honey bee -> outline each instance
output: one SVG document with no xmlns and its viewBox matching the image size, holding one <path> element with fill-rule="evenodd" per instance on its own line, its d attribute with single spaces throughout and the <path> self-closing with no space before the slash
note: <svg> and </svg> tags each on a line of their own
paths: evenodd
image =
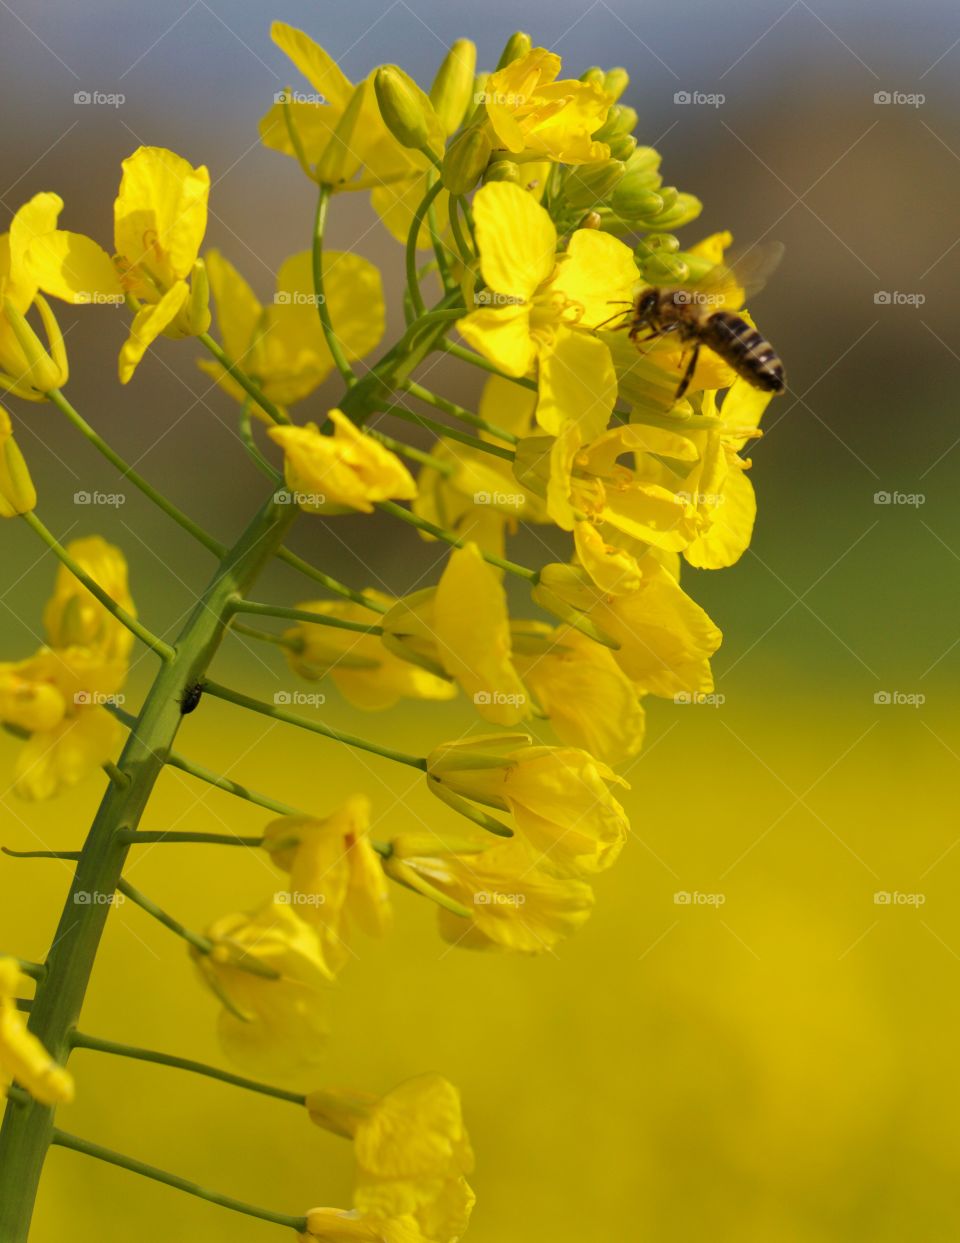
<svg viewBox="0 0 960 1243">
<path fill-rule="evenodd" d="M 639 290 L 628 311 L 618 313 L 625 318 L 621 328 L 629 328 L 629 337 L 641 350 L 646 344 L 674 335 L 682 347 L 680 366 L 689 345 L 692 349 L 676 393 L 676 401 L 683 397 L 693 376 L 701 348 L 708 347 L 738 375 L 757 388 L 774 393 L 783 393 L 785 386 L 783 365 L 773 346 L 737 312 L 751 295 L 758 292 L 782 257 L 783 247 L 778 242 L 752 248 L 731 264 L 718 264 L 695 286 L 647 286 Z"/>
</svg>

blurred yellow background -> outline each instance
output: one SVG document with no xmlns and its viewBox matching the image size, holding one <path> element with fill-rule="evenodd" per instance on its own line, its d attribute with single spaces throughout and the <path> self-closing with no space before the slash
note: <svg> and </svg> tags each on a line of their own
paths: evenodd
<svg viewBox="0 0 960 1243">
<path fill-rule="evenodd" d="M 149 6 L 18 2 L 0 16 L 11 64 L 0 89 L 19 121 L 2 134 L 5 211 L 45 188 L 67 199 L 64 224 L 107 242 L 120 160 L 143 140 L 210 164 L 214 185 L 209 236 L 266 296 L 280 260 L 309 243 L 312 195 L 293 163 L 256 146 L 256 121 L 290 74 L 267 34 L 272 17 L 303 25 L 358 78 L 378 61 L 395 60 L 426 82 L 453 37 L 475 37 L 489 65 L 516 24 L 559 51 L 573 74 L 593 63 L 627 65 L 642 138 L 663 150 L 667 180 L 704 198 L 706 213 L 684 238 L 729 226 L 744 243 L 767 234 L 787 242 L 787 260 L 754 312 L 785 358 L 792 393 L 776 402 L 752 458 L 761 511 L 753 549 L 732 571 L 686 574 L 685 585 L 722 626 L 717 708 L 649 701 L 647 748 L 627 774 L 633 837 L 616 868 L 598 881 L 595 915 L 557 954 L 530 961 L 450 949 L 438 938 L 429 904 L 398 890 L 396 930 L 384 943 L 362 943 L 332 997 L 328 1059 L 316 1083 L 381 1090 L 428 1069 L 458 1084 L 478 1156 L 474 1243 L 578 1243 L 586 1238 L 682 1243 L 703 1236 L 743 1243 L 946 1243 L 960 1234 L 954 1151 L 959 1089 L 956 1061 L 960 920 L 955 793 L 960 762 L 958 604 L 957 264 L 956 11 L 931 2 L 917 24 L 905 5 L 746 3 L 734 12 L 695 0 L 640 16 L 632 4 L 444 6 L 433 0 L 383 7 L 370 0 L 326 10 L 295 0 L 266 8 L 168 0 Z M 229 1193 L 290 1213 L 350 1200 L 349 1146 L 318 1131 L 297 1108 L 173 1071 L 77 1052 L 78 1102 L 61 1113 L 63 1127 Z M 73 402 L 142 471 L 220 538 L 237 532 L 265 491 L 234 437 L 236 409 L 195 370 L 193 345 L 162 341 L 125 392 L 113 378 L 123 324 L 108 310 L 66 313 Z M 371 795 L 377 836 L 456 819 L 420 788 L 416 774 L 207 699 L 185 723 L 177 749 L 292 804 L 323 812 L 357 789 Z M 98 531 L 125 549 L 142 617 L 169 636 L 211 572 L 207 557 L 133 492 L 119 510 L 73 505 L 76 491 L 117 491 L 116 475 L 48 408 L 10 405 L 41 493 L 40 516 L 64 539 Z M 224 1064 L 213 1034 L 216 1012 L 176 939 L 129 903 L 113 912 L 82 1020 L 89 1033 Z M 36 1240 L 265 1240 L 273 1229 L 68 1152 L 51 1154 L 31 1238 Z M 241 850 L 162 845 L 132 853 L 129 878 L 192 927 L 265 900 L 282 880 L 264 856 Z M 437 578 L 438 550 L 380 518 L 301 522 L 292 543 L 322 568 L 355 585 L 400 591 Z M 0 860 L 0 949 L 42 958 L 71 875 L 57 862 Z M 0 651 L 11 658 L 31 651 L 55 568 L 24 529 L 2 528 Z M 326 684 L 322 720 L 413 752 L 460 734 L 475 720 L 464 702 L 363 716 Z M 143 826 L 257 833 L 270 815 L 169 771 Z M 72 796 L 37 808 L 0 794 L 4 845 L 77 849 L 103 785 L 93 779 Z M 397 329 L 401 253 L 366 209 L 353 201 L 333 209 L 333 244 L 357 247 L 383 267 Z M 215 676 L 257 695 L 298 688 L 278 652 L 230 639 Z M 429 374 L 436 391 L 472 406 L 481 382 L 445 361 Z M 277 566 L 256 594 L 289 605 L 312 597 L 308 582 Z M 80 89 L 126 94 L 117 109 L 72 103 Z M 131 676 L 128 709 L 146 692 L 153 658 L 144 655 Z M 724 93 L 720 108 L 674 104 L 681 90 Z M 510 545 L 517 561 L 543 560 L 539 531 Z M 925 94 L 920 108 L 873 102 L 884 89 Z M 877 504 L 876 493 L 922 494 L 920 505 Z M 875 903 L 876 892 L 922 895 L 923 903 Z M 882 293 L 923 293 L 924 304 L 876 301 Z M 723 903 L 676 903 L 676 893 L 723 895 Z M 332 380 L 301 418 L 337 400 Z M 926 696 L 921 707 L 875 701 L 896 694 Z M 0 739 L 0 772 L 8 771 L 16 743 Z"/>
</svg>

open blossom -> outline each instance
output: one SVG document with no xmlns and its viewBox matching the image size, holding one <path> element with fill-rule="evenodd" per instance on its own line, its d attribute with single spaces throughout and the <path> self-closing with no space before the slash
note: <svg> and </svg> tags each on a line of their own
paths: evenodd
<svg viewBox="0 0 960 1243">
<path fill-rule="evenodd" d="M 439 931 L 454 946 L 475 949 L 498 949 L 531 954 L 543 953 L 577 930 L 588 918 L 595 900 L 590 886 L 579 880 L 553 875 L 539 866 L 537 853 L 519 837 L 492 845 L 489 840 L 447 851 L 435 836 L 409 834 L 393 839 L 387 869 L 397 878 L 416 887 L 421 878 L 451 903 L 438 910 Z M 459 913 L 451 904 L 460 905 Z"/>
<path fill-rule="evenodd" d="M 119 379 L 128 383 L 150 345 L 161 334 L 177 338 L 205 332 L 210 322 L 205 274 L 196 270 L 199 251 L 206 228 L 210 177 L 206 166 L 196 167 L 166 148 L 142 146 L 123 162 L 123 174 L 114 208 L 114 261 L 99 245 L 85 237 L 57 229 L 57 220 L 64 203 L 56 194 L 41 194 L 32 199 L 21 242 L 23 264 L 41 290 L 75 304 L 122 302 L 128 296 L 137 309 L 119 359 Z"/>
<path fill-rule="evenodd" d="M 207 954 L 192 946 L 190 952 L 202 978 L 222 1003 L 217 1030 L 224 1049 L 235 1061 L 255 1067 L 272 1066 L 285 1073 L 314 1064 L 321 1058 L 326 1034 L 326 993 L 332 979 L 315 929 L 297 916 L 290 905 L 271 901 L 254 913 L 225 915 L 206 930 L 213 947 Z"/>
<path fill-rule="evenodd" d="M 301 252 L 286 259 L 277 273 L 274 301 L 264 307 L 240 272 L 216 250 L 206 252 L 205 262 L 225 354 L 256 381 L 267 398 L 283 407 L 307 398 L 335 367 L 317 313 L 311 252 Z M 346 357 L 352 361 L 369 353 L 380 342 L 384 327 L 384 305 L 381 278 L 376 267 L 361 256 L 325 250 L 323 257 L 323 294 Z M 240 403 L 248 401 L 248 394 L 218 361 L 203 358 L 197 364 Z"/>
<path fill-rule="evenodd" d="M 306 1104 L 312 1120 L 321 1127 L 352 1138 L 356 1168 L 353 1216 L 336 1209 L 314 1209 L 308 1215 L 307 1239 L 364 1239 L 401 1243 L 455 1243 L 467 1228 L 475 1197 L 465 1178 L 473 1169 L 473 1153 L 463 1121 L 459 1094 L 452 1084 L 438 1075 L 428 1074 L 411 1079 L 381 1097 L 346 1091 L 317 1091 L 307 1094 Z M 344 1233 L 334 1233 L 338 1225 L 344 1223 Z"/>
<path fill-rule="evenodd" d="M 303 427 L 277 426 L 269 428 L 269 435 L 284 450 L 286 482 L 302 510 L 317 513 L 355 510 L 371 514 L 377 501 L 391 499 L 414 499 L 417 485 L 397 456 L 357 428 L 341 411 L 334 409 L 328 414 L 334 426 L 333 436 L 325 436 L 313 423 Z"/>
<path fill-rule="evenodd" d="M 611 784 L 627 785 L 609 767 L 575 747 L 532 746 L 526 734 L 472 736 L 439 746 L 427 758 L 428 778 L 457 796 L 512 813 L 519 834 L 532 846 L 544 868 L 560 876 L 589 876 L 612 866 L 622 849 L 629 827 L 625 813 L 610 791 Z"/>
<path fill-rule="evenodd" d="M 38 199 L 57 196 L 38 196 L 15 212 L 9 232 L 0 235 L 0 373 L 0 389 L 23 399 L 35 402 L 45 401 L 50 390 L 65 385 L 69 376 L 68 362 L 62 335 L 52 310 L 40 292 L 40 283 L 28 264 L 25 244 L 31 235 L 34 205 Z M 25 318 L 32 306 L 36 308 L 48 341 L 48 350 L 43 347 Z"/>
<path fill-rule="evenodd" d="M 264 831 L 263 845 L 277 865 L 289 873 L 290 900 L 297 914 L 316 929 L 325 962 L 333 973 L 339 971 L 349 955 L 349 939 L 355 926 L 369 935 L 380 936 L 389 928 L 391 914 L 386 879 L 378 856 L 369 840 L 370 803 L 366 796 L 354 796 L 328 817 L 286 816 L 270 823 Z"/>
<path fill-rule="evenodd" d="M 18 991 L 29 981 L 13 958 L 0 958 L 0 1098 L 4 1098 L 11 1083 L 15 1082 L 39 1102 L 46 1105 L 68 1104 L 74 1097 L 74 1083 L 70 1073 L 54 1061 L 38 1039 L 27 1028 L 26 1016 L 15 1007 Z"/>
<path fill-rule="evenodd" d="M 540 427 L 554 436 L 569 422 L 578 422 L 588 440 L 604 431 L 616 399 L 617 380 L 608 345 L 592 330 L 610 316 L 610 300 L 630 300 L 639 275 L 629 248 L 611 235 L 592 229 L 575 230 L 564 255 L 557 256 L 557 230 L 548 213 L 529 193 L 510 183 L 489 183 L 476 192 L 474 209 L 482 275 L 490 290 L 477 296 L 481 305 L 456 323 L 462 338 L 509 376 L 524 377 L 537 367 L 539 394 L 536 417 Z"/>
</svg>

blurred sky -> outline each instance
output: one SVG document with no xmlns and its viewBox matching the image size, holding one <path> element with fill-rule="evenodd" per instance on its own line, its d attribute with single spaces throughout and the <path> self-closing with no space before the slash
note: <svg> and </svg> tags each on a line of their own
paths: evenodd
<svg viewBox="0 0 960 1243">
<path fill-rule="evenodd" d="M 663 151 L 666 181 L 703 198 L 706 212 L 683 239 L 728 227 L 742 243 L 777 237 L 788 246 L 783 266 L 752 310 L 785 359 L 791 392 L 771 405 L 765 437 L 752 448 L 760 511 L 753 548 L 731 571 L 687 574 L 684 583 L 726 632 L 714 669 L 726 702 L 716 710 L 650 704 L 648 746 L 625 797 L 636 831 L 620 870 L 603 880 L 596 917 L 556 961 L 520 962 L 445 953 L 421 904 L 402 901 L 397 937 L 357 960 L 339 998 L 329 1073 L 378 1087 L 431 1066 L 462 1084 L 482 1151 L 476 1243 L 572 1243 L 591 1237 L 684 1243 L 703 1234 L 737 1243 L 949 1243 L 960 1234 L 950 1128 L 960 1097 L 955 1061 L 960 931 L 956 837 L 960 427 L 958 423 L 960 232 L 960 12 L 954 3 L 523 3 L 207 3 L 0 2 L 3 214 L 42 189 L 66 198 L 64 224 L 108 243 L 120 160 L 141 143 L 166 145 L 212 170 L 209 237 L 267 297 L 280 260 L 308 245 L 314 196 L 293 162 L 258 146 L 256 122 L 282 86 L 304 87 L 268 37 L 273 18 L 305 27 L 358 79 L 379 61 L 397 61 L 427 84 L 450 40 L 472 36 L 489 67 L 517 25 L 562 54 L 572 75 L 591 64 L 627 66 L 640 139 Z M 72 360 L 70 398 L 121 452 L 220 537 L 234 534 L 262 500 L 262 481 L 235 443 L 236 408 L 197 371 L 193 343 L 161 341 L 125 391 L 114 380 L 120 313 L 62 308 Z M 88 1088 L 69 1125 L 164 1165 L 278 1206 L 347 1189 L 346 1159 L 301 1130 L 278 1171 L 275 1112 L 214 1091 L 87 1058 Z M 210 572 L 206 558 L 134 493 L 119 512 L 74 506 L 75 490 L 116 490 L 116 475 L 49 408 L 11 406 L 41 491 L 41 516 L 66 538 L 98 531 L 125 547 L 141 612 L 158 631 L 174 625 Z M 126 911 L 109 934 L 88 1017 L 97 1031 L 216 1060 L 211 1014 L 166 934 Z M 38 1243 L 66 1236 L 259 1240 L 265 1230 L 57 1153 L 37 1224 Z M 183 747 L 219 769 L 239 761 L 250 783 L 309 806 L 371 781 L 381 814 L 397 814 L 366 766 L 278 736 L 208 704 L 190 721 Z M 437 549 L 375 517 L 299 524 L 294 544 L 339 578 L 399 591 L 437 563 Z M 202 852 L 194 869 L 152 850 L 142 882 L 193 924 L 263 898 L 264 870 Z M 3 654 L 27 654 L 54 571 L 24 530 L 0 528 Z M 65 878 L 4 861 L 0 944 L 42 956 Z M 75 846 L 99 792 L 92 788 L 37 813 L 2 796 L 8 840 Z M 334 205 L 332 245 L 358 248 L 383 268 L 396 329 L 402 253 L 357 196 Z M 464 706 L 362 718 L 330 695 L 339 725 L 383 740 L 424 745 L 465 728 Z M 233 679 L 264 694 L 293 684 L 278 660 L 232 641 L 222 658 Z M 219 796 L 189 806 L 189 827 L 257 831 L 262 820 Z M 472 406 L 482 382 L 444 362 L 429 377 L 437 391 Z M 729 895 L 721 926 L 708 911 L 676 911 L 673 891 L 720 888 Z M 170 778 L 152 812 L 154 829 L 183 816 L 184 789 Z M 875 889 L 923 890 L 925 908 L 877 911 Z M 279 568 L 259 593 L 291 604 L 311 590 Z M 296 412 L 313 417 L 339 396 L 333 380 Z M 874 703 L 876 693 L 925 694 L 921 709 Z M 541 560 L 539 533 L 510 545 L 517 560 Z M 123 1083 L 145 1116 L 112 1106 L 111 1084 Z M 122 106 L 73 103 L 76 92 L 124 94 Z M 724 95 L 720 107 L 674 103 L 677 92 Z M 921 105 L 874 103 L 877 92 L 925 96 Z M 920 494 L 919 504 L 876 504 L 876 493 Z M 110 1196 L 113 1232 L 104 1236 L 95 1201 Z M 134 669 L 131 698 L 146 688 L 149 658 Z"/>
</svg>

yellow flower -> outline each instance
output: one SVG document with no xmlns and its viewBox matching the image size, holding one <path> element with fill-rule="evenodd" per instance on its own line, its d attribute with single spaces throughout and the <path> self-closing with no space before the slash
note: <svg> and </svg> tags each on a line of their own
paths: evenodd
<svg viewBox="0 0 960 1243">
<path fill-rule="evenodd" d="M 569 165 L 574 165 L 609 159 L 610 150 L 606 144 L 592 139 L 592 134 L 603 126 L 613 99 L 596 84 L 573 80 L 556 81 L 561 68 L 561 57 L 542 48 L 533 48 L 527 54 L 488 76 L 484 89 L 486 113 L 496 137 L 496 145 L 516 156 L 528 154 L 533 159 L 545 158 Z"/>
<path fill-rule="evenodd" d="M 376 502 L 388 499 L 413 499 L 416 495 L 416 484 L 404 465 L 396 455 L 362 432 L 341 411 L 334 409 L 328 414 L 335 428 L 332 436 L 322 435 L 314 423 L 303 427 L 277 426 L 269 428 L 269 435 L 284 450 L 286 482 L 300 508 L 313 513 L 336 513 L 351 509 L 370 514 Z"/>
<path fill-rule="evenodd" d="M 292 125 L 313 177 L 322 169 L 324 157 L 335 150 L 338 172 L 333 189 L 344 192 L 371 190 L 371 203 L 394 238 L 405 241 L 415 211 L 426 190 L 431 161 L 423 153 L 402 147 L 382 120 L 373 85 L 376 69 L 357 87 L 348 80 L 330 55 L 303 32 L 278 21 L 271 28 L 272 38 L 313 86 L 316 98 L 300 98 L 295 94 L 285 101 L 277 100 L 260 122 L 261 141 L 268 147 L 295 158 L 298 154 L 289 131 Z M 448 219 L 448 198 L 444 191 L 437 200 L 438 219 Z M 443 148 L 443 134 L 437 121 L 435 144 L 438 156 Z M 423 229 L 419 245 L 429 245 L 428 233 Z M 336 138 L 338 126 L 345 126 L 349 132 Z"/>
<path fill-rule="evenodd" d="M 759 423 L 773 395 L 758 389 L 739 377 L 724 396 L 722 406 L 717 407 L 717 392 L 706 392 L 702 412 L 706 417 L 717 416 L 721 421 L 720 428 L 693 432 L 690 437 L 700 444 L 700 458 L 703 468 L 684 480 L 683 486 L 688 489 L 691 501 L 697 505 L 702 527 L 696 539 L 682 551 L 685 561 L 698 568 L 724 568 L 734 564 L 749 546 L 756 514 L 756 499 L 753 487 L 746 473 L 751 463 L 739 455 L 748 440 L 760 436 Z M 664 472 L 670 469 L 663 463 Z"/>
<path fill-rule="evenodd" d="M 297 1236 L 300 1243 L 380 1243 L 433 1243 L 425 1238 L 412 1218 L 385 1220 L 375 1215 L 332 1208 L 314 1208 L 307 1213 L 307 1230 Z"/>
<path fill-rule="evenodd" d="M 457 681 L 485 719 L 501 725 L 515 725 L 529 714 L 527 693 L 512 663 L 509 616 L 506 595 L 498 574 L 487 564 L 474 543 L 453 550 L 437 586 L 399 600 L 382 620 L 385 641 L 399 654 L 410 653 L 412 658 L 425 658 Z"/>
<path fill-rule="evenodd" d="M 55 1062 L 37 1038 L 28 1031 L 25 1016 L 15 1007 L 18 991 L 29 981 L 15 961 L 10 958 L 0 958 L 0 1097 L 5 1097 L 10 1086 L 14 1081 L 38 1101 L 49 1106 L 70 1103 L 74 1096 L 74 1082 L 69 1072 Z"/>
<path fill-rule="evenodd" d="M 37 500 L 36 492 L 27 467 L 13 434 L 11 421 L 5 408 L 0 405 L 0 517 L 13 517 L 30 512 L 35 508 Z"/>
<path fill-rule="evenodd" d="M 479 949 L 496 948 L 531 954 L 550 950 L 562 939 L 576 931 L 589 916 L 594 900 L 592 889 L 582 881 L 554 876 L 537 866 L 537 855 L 519 837 L 486 849 L 482 843 L 471 850 L 456 853 L 439 850 L 436 837 L 420 840 L 411 835 L 394 839 L 387 868 L 400 879 L 420 877 L 465 910 L 463 916 L 443 907 L 438 912 L 440 934 L 455 946 Z"/>
<path fill-rule="evenodd" d="M 545 566 L 533 596 L 549 610 L 552 594 L 580 612 L 604 634 L 620 645 L 613 653 L 616 661 L 640 692 L 671 698 L 679 694 L 711 693 L 714 685 L 709 660 L 721 644 L 722 634 L 704 610 L 683 591 L 674 573 L 650 551 L 640 563 L 642 574 L 637 589 L 628 594 L 605 594 L 593 585 L 583 570 L 563 565 Z"/>
<path fill-rule="evenodd" d="M 645 719 L 637 688 L 622 670 L 612 651 L 570 627 L 554 629 L 540 623 L 513 623 L 514 663 L 539 708 L 546 714 L 559 739 L 567 745 L 579 747 L 605 763 L 615 765 L 638 754 L 643 742 Z"/>
<path fill-rule="evenodd" d="M 44 610 L 43 619 L 48 641 L 53 648 L 80 647 L 92 649 L 101 654 L 107 662 L 126 661 L 134 641 L 132 633 L 106 609 L 72 573 L 65 565 L 59 565 L 53 594 Z M 96 535 L 71 541 L 66 550 L 86 573 L 125 611 L 135 617 L 136 609 L 129 590 L 127 565 L 121 550 Z"/>
<path fill-rule="evenodd" d="M 475 1197 L 465 1178 L 473 1169 L 473 1153 L 463 1121 L 459 1095 L 453 1085 L 438 1075 L 428 1074 L 411 1079 L 379 1098 L 359 1093 L 327 1091 L 309 1093 L 305 1104 L 314 1123 L 353 1139 L 357 1172 L 353 1206 L 366 1226 L 381 1233 L 342 1235 L 346 1238 L 402 1239 L 407 1236 L 387 1233 L 391 1223 L 420 1232 L 408 1236 L 429 1243 L 455 1243 L 467 1228 Z M 308 1236 L 319 1237 L 315 1229 L 324 1219 L 311 1216 L 312 1222 Z M 329 1214 L 336 1210 L 313 1210 Z"/>
<path fill-rule="evenodd" d="M 26 400 L 43 401 L 50 389 L 63 386 L 68 378 L 68 361 L 58 324 L 48 304 L 39 292 L 39 285 L 26 261 L 24 239 L 29 236 L 29 223 L 35 199 L 15 213 L 9 233 L 0 235 L 0 296 L 2 303 L 0 314 L 0 387 Z M 24 317 L 33 304 L 37 308 L 48 342 L 48 353 Z"/>
<path fill-rule="evenodd" d="M 239 272 L 216 250 L 207 252 L 205 259 L 225 353 L 253 377 L 268 398 L 283 407 L 306 398 L 327 377 L 334 365 L 317 315 L 310 251 L 287 258 L 278 273 L 273 304 L 263 306 Z M 323 254 L 325 297 L 341 343 L 348 358 L 360 358 L 378 345 L 384 330 L 384 304 L 380 275 L 376 267 L 360 256 L 330 251 Z M 217 361 L 201 359 L 197 364 L 240 403 L 247 401 L 247 394 Z"/>
<path fill-rule="evenodd" d="M 55 296 L 76 304 L 122 302 L 127 294 L 138 308 L 119 358 L 119 379 L 127 383 L 150 345 L 161 333 L 174 338 L 200 334 L 210 326 L 206 278 L 197 261 L 206 226 L 210 176 L 205 166 L 196 167 L 166 148 L 140 147 L 122 163 L 123 173 L 114 209 L 114 262 L 94 241 L 55 228 L 63 200 L 52 194 L 38 195 L 32 202 L 23 250 L 25 264 L 39 288 Z"/>
<path fill-rule="evenodd" d="M 290 900 L 296 912 L 316 929 L 325 961 L 332 972 L 338 972 L 349 954 L 348 943 L 354 924 L 369 935 L 383 935 L 389 927 L 391 913 L 386 880 L 379 858 L 368 838 L 370 809 L 369 799 L 356 795 L 328 817 L 287 816 L 270 823 L 265 830 L 263 844 L 275 863 L 290 874 Z"/>
<path fill-rule="evenodd" d="M 532 492 L 518 484 L 510 461 L 441 437 L 432 449 L 432 456 L 452 473 L 425 467 L 418 477 L 418 496 L 412 507 L 417 515 L 477 544 L 482 551 L 504 556 L 505 533 L 516 533 L 519 522 L 540 523 L 548 521 L 543 501 Z M 532 428 L 537 398 L 535 393 L 498 376 L 491 376 L 485 385 L 478 409 L 481 418 L 518 437 L 528 436 Z M 480 437 L 488 442 L 496 439 L 482 431 Z M 431 535 L 421 532 L 425 539 L 433 540 Z"/>
<path fill-rule="evenodd" d="M 285 632 L 284 637 L 290 645 L 287 650 L 288 661 L 294 672 L 310 680 L 317 680 L 329 674 L 345 698 L 357 707 L 369 710 L 389 709 L 403 698 L 442 700 L 453 698 L 457 691 L 452 683 L 395 655 L 384 646 L 379 635 L 361 633 L 325 625 L 301 622 Z M 297 608 L 326 616 L 367 625 L 379 625 L 383 614 L 353 602 L 320 600 L 302 603 Z M 393 599 L 369 589 L 366 594 L 384 604 L 393 604 Z"/>
<path fill-rule="evenodd" d="M 253 1065 L 271 1065 L 284 1073 L 317 1063 L 326 1032 L 324 992 L 332 977 L 325 962 L 315 930 L 296 915 L 289 906 L 272 901 L 252 914 L 233 914 L 222 917 L 206 931 L 215 948 L 208 954 L 191 947 L 191 954 L 203 979 L 223 1004 L 217 1030 L 226 1053 L 238 1062 Z"/>
<path fill-rule="evenodd" d="M 531 745 L 527 734 L 471 736 L 461 741 L 440 745 L 427 758 L 428 780 L 446 788 L 451 794 L 512 813 L 519 833 L 538 854 L 542 867 L 558 876 L 587 876 L 608 868 L 615 861 L 625 841 L 629 827 L 625 812 L 609 791 L 610 784 L 627 785 L 606 766 L 578 748 Z"/>
<path fill-rule="evenodd" d="M 458 331 L 470 345 L 510 376 L 523 377 L 538 364 L 539 381 L 538 424 L 554 436 L 569 422 L 579 422 L 585 439 L 593 439 L 605 429 L 617 395 L 617 382 L 609 347 L 592 330 L 610 315 L 610 299 L 630 299 L 639 276 L 630 249 L 611 235 L 590 228 L 574 231 L 565 254 L 557 257 L 557 232 L 547 212 L 527 192 L 510 183 L 496 182 L 483 186 L 474 197 L 474 210 L 483 277 L 489 289 L 476 296 L 482 305 L 457 323 Z"/>
</svg>

